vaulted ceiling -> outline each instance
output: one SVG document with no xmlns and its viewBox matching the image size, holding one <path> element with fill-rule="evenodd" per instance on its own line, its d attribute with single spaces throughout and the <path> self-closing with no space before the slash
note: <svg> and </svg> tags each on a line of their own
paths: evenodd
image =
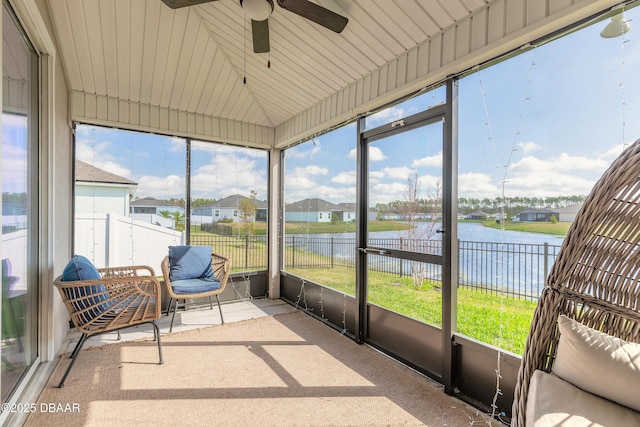
<svg viewBox="0 0 640 427">
<path fill-rule="evenodd" d="M 561 26 L 615 3 L 609 0 L 403 0 L 314 0 L 318 4 L 348 18 L 348 23 L 342 33 L 336 33 L 276 5 L 269 19 L 270 53 L 255 54 L 252 48 L 251 25 L 238 0 L 219 0 L 173 10 L 159 0 L 55 0 L 49 5 L 71 94 L 72 114 L 76 119 L 143 129 L 157 127 L 167 132 L 268 146 L 285 143 L 407 92 L 477 60 L 498 53 L 496 45 L 507 49 L 541 33 Z"/>
</svg>

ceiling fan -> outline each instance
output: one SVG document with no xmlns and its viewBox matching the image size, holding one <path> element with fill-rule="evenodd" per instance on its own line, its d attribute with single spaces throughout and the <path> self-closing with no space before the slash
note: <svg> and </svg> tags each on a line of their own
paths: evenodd
<svg viewBox="0 0 640 427">
<path fill-rule="evenodd" d="M 254 53 L 263 53 L 270 52 L 268 19 L 274 8 L 274 0 L 239 0 L 241 6 L 247 15 L 251 18 L 253 45 Z M 345 27 L 348 21 L 347 18 L 308 0 L 277 0 L 278 5 L 282 8 L 314 22 L 339 34 Z M 175 9 L 218 0 L 161 0 L 170 8 Z"/>
</svg>

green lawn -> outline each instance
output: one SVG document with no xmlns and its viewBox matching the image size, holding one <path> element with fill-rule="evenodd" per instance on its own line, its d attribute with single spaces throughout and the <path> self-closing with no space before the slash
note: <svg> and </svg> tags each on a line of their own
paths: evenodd
<svg viewBox="0 0 640 427">
<path fill-rule="evenodd" d="M 536 303 L 488 293 L 462 287 L 458 289 L 457 322 L 458 332 L 475 339 L 518 354 L 522 354 Z M 427 282 L 418 290 L 412 283 L 410 278 L 402 278 L 389 274 L 372 273 L 369 277 L 369 302 L 435 326 L 441 326 L 442 295 L 439 287 Z M 286 269 L 291 273 L 350 295 L 355 295 L 355 270 L 351 268 L 305 268 L 303 269 Z M 245 247 L 245 239 L 237 236 L 237 244 L 229 244 L 226 238 L 224 243 L 216 241 L 211 243 L 214 252 L 228 256 L 237 262 L 232 266 L 234 271 L 243 271 L 242 262 L 249 255 L 265 256 L 266 250 L 263 243 L 253 242 L 249 247 Z M 355 223 L 287 223 L 287 234 L 303 233 L 321 233 L 341 231 L 354 231 Z M 559 234 L 569 226 L 563 223 L 511 223 L 518 226 L 521 231 L 552 232 Z M 370 223 L 370 229 L 396 229 L 407 225 L 389 221 L 377 221 Z M 303 260 L 307 252 L 288 249 L 284 253 L 288 261 L 292 256 Z M 208 233 L 194 233 L 194 235 L 214 236 Z M 325 265 L 331 265 L 328 257 Z M 491 226 L 496 223 L 487 222 Z"/>
<path fill-rule="evenodd" d="M 559 235 L 566 235 L 571 223 L 569 222 L 558 222 L 554 223 L 550 222 L 517 222 L 505 221 L 504 226 L 505 230 L 519 231 Z M 483 226 L 500 229 L 501 225 L 495 221 L 482 221 Z"/>
<path fill-rule="evenodd" d="M 285 232 L 287 235 L 304 234 L 337 233 L 352 232 L 356 232 L 356 222 L 350 222 L 322 223 L 314 222 L 285 222 Z M 410 228 L 406 223 L 391 221 L 370 221 L 368 225 L 370 232 L 404 230 Z M 247 226 L 241 222 L 233 222 L 224 225 L 233 228 L 233 235 L 245 235 Z M 255 235 L 264 235 L 266 232 L 266 222 L 254 222 Z M 210 235 L 210 233 L 202 232 L 200 226 L 194 225 L 191 228 L 191 234 L 205 234 Z"/>
<path fill-rule="evenodd" d="M 528 301 L 514 299 L 499 295 L 494 295 L 466 288 L 458 288 L 458 332 L 475 339 L 518 354 L 523 354 L 525 344 L 536 303 Z M 428 283 L 417 289 L 411 284 L 411 278 L 402 278 L 391 275 L 371 273 L 369 277 L 369 302 L 435 326 L 441 327 L 442 294 L 440 288 Z M 312 281 L 351 295 L 355 295 L 355 272 L 350 269 L 290 269 L 286 271 Z"/>
</svg>

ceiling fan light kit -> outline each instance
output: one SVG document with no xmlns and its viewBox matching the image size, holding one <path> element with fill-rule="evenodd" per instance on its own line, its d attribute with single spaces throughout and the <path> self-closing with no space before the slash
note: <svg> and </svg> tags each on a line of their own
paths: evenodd
<svg viewBox="0 0 640 427">
<path fill-rule="evenodd" d="M 263 21 L 267 19 L 273 11 L 274 7 L 273 0 L 240 0 L 240 3 L 247 16 L 253 20 L 258 21 Z"/>
</svg>

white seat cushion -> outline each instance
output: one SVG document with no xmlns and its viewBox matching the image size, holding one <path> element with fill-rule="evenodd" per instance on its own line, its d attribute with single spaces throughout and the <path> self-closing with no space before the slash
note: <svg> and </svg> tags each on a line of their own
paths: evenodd
<svg viewBox="0 0 640 427">
<path fill-rule="evenodd" d="M 561 314 L 558 320 L 558 324 L 560 335 L 556 358 L 552 368 L 553 374 L 586 391 L 626 406 L 636 411 L 640 411 L 640 344 L 626 341 L 588 327 Z"/>
<path fill-rule="evenodd" d="M 530 384 L 526 410 L 526 426 L 537 427 L 596 427 L 600 426 L 631 427 L 640 427 L 640 413 L 626 407 L 586 392 L 554 375 L 539 370 L 534 372 Z"/>
</svg>

